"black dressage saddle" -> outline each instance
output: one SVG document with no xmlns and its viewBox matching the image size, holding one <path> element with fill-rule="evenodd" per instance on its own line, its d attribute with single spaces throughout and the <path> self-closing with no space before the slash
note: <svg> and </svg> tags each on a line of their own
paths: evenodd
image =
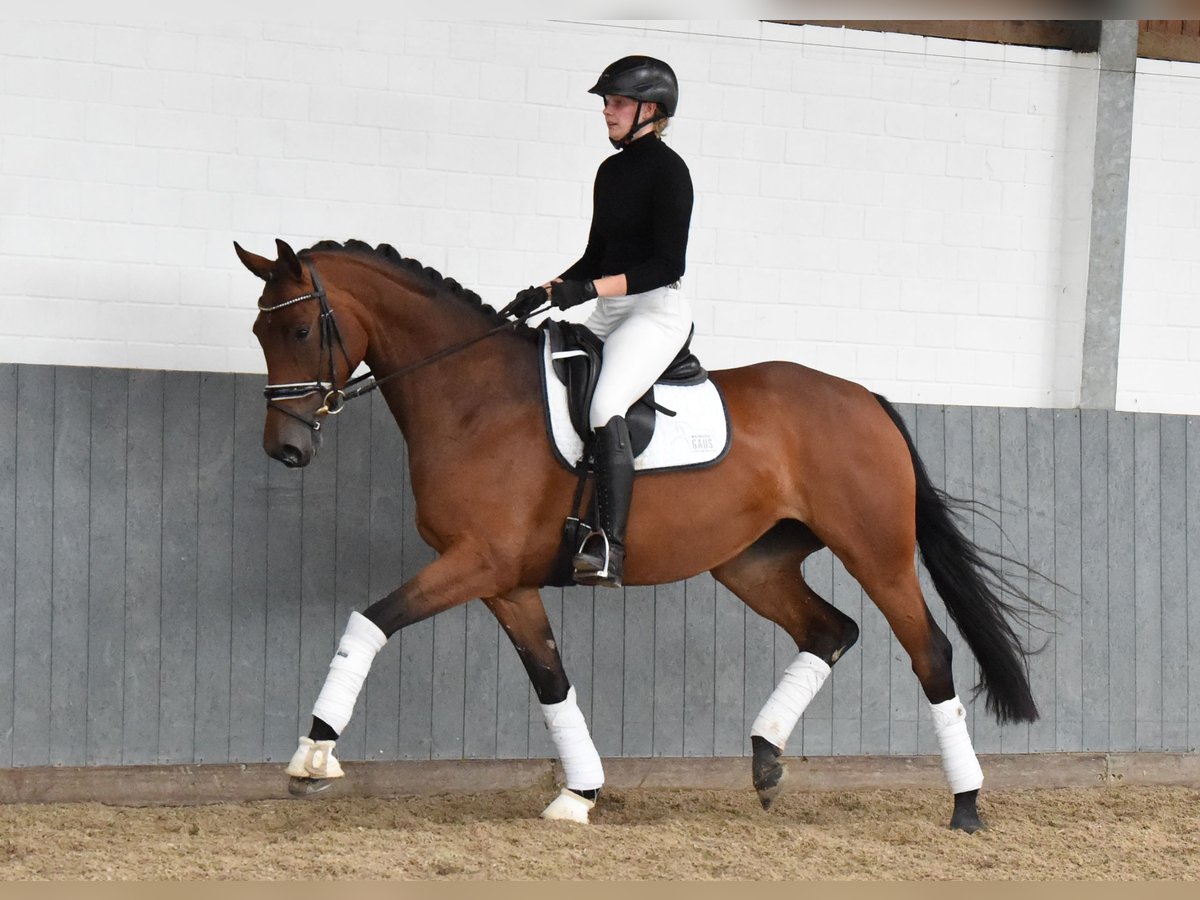
<svg viewBox="0 0 1200 900">
<path fill-rule="evenodd" d="M 571 423 L 586 445 L 590 445 L 589 410 L 603 360 L 603 341 L 583 324 L 548 319 L 541 326 L 549 345 L 554 373 L 566 388 Z M 631 406 L 626 415 L 634 457 L 646 449 L 653 435 L 657 412 L 674 416 L 674 412 L 656 403 L 652 387 Z M 671 363 L 657 380 L 657 384 L 696 385 L 704 382 L 709 375 L 689 348 L 694 331 L 694 325 L 684 345 Z"/>
</svg>

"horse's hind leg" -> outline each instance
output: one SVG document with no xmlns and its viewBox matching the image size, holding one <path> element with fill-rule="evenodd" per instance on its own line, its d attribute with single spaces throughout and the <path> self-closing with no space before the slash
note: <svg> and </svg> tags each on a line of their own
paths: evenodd
<svg viewBox="0 0 1200 900">
<path fill-rule="evenodd" d="M 946 777 L 955 796 L 950 828 L 971 833 L 984 827 L 977 810 L 977 799 L 983 776 L 966 727 L 965 710 L 954 688 L 952 672 L 952 644 L 931 616 L 921 591 L 911 552 L 890 558 L 882 549 L 882 541 L 876 541 L 876 551 L 867 561 L 850 554 L 841 557 L 847 568 L 882 612 L 911 660 L 913 670 L 929 703 Z"/>
<path fill-rule="evenodd" d="M 944 632 L 932 618 L 922 596 L 916 574 L 910 563 L 911 573 L 906 572 L 897 584 L 881 589 L 860 581 L 867 592 L 881 609 L 901 644 L 909 654 L 916 674 L 928 701 L 947 779 L 954 794 L 954 806 L 950 828 L 972 833 L 984 827 L 977 810 L 977 800 L 983 777 L 966 725 L 965 710 L 953 685 L 952 668 L 952 645 Z"/>
<path fill-rule="evenodd" d="M 542 813 L 542 817 L 586 823 L 604 780 L 602 764 L 575 696 L 574 688 L 569 684 L 544 606 L 537 589 L 519 589 L 503 597 L 484 598 L 484 602 L 493 613 L 511 640 L 537 694 L 546 725 L 566 774 L 566 786 Z"/>
<path fill-rule="evenodd" d="M 858 625 L 814 592 L 801 577 L 802 560 L 822 545 L 807 527 L 796 521 L 783 521 L 738 556 L 714 569 L 711 574 L 756 612 L 782 627 L 796 643 L 799 653 L 760 712 L 751 730 L 753 753 L 752 771 L 754 784 L 764 809 L 768 809 L 781 790 L 786 771 L 781 759 L 787 740 L 805 709 L 827 678 L 833 664 L 858 640 Z"/>
</svg>

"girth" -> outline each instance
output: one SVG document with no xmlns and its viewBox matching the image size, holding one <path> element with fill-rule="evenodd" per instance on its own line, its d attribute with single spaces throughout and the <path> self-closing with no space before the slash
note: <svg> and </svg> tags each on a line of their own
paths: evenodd
<svg viewBox="0 0 1200 900">
<path fill-rule="evenodd" d="M 566 386 L 570 419 L 575 430 L 587 444 L 590 434 L 589 411 L 603 359 L 603 341 L 583 324 L 546 319 L 539 327 L 547 333 L 555 375 Z M 653 435 L 657 411 L 671 416 L 676 413 L 657 404 L 654 399 L 654 391 L 652 387 L 631 406 L 626 415 L 634 457 L 646 449 Z M 691 385 L 702 383 L 707 377 L 707 372 L 690 350 L 690 342 L 694 332 L 694 325 L 684 345 L 656 383 Z"/>
</svg>

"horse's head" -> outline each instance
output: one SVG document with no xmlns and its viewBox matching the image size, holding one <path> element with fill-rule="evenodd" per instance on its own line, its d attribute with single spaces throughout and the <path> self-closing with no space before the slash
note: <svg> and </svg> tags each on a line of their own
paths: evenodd
<svg viewBox="0 0 1200 900">
<path fill-rule="evenodd" d="M 325 416 L 340 411 L 344 399 L 339 392 L 366 353 L 366 332 L 349 309 L 351 297 L 331 284 L 328 288 L 309 260 L 302 261 L 287 243 L 277 239 L 278 259 L 272 260 L 253 254 L 234 244 L 238 256 L 249 271 L 266 283 L 258 304 L 260 311 L 253 328 L 267 362 L 268 384 L 265 392 L 268 402 L 263 444 L 267 454 L 293 468 L 308 465 L 319 446 L 321 423 Z"/>
</svg>

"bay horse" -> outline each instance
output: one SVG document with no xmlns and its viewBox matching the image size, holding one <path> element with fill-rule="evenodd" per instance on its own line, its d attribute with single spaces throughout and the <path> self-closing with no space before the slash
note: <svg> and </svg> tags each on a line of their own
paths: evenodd
<svg viewBox="0 0 1200 900">
<path fill-rule="evenodd" d="M 542 404 L 535 330 L 506 319 L 456 282 L 401 256 L 388 245 L 322 242 L 298 253 L 279 239 L 274 260 L 234 247 L 246 269 L 265 282 L 254 327 L 269 369 L 263 449 L 289 467 L 305 466 L 318 450 L 321 424 L 354 393 L 347 380 L 362 361 L 369 366 L 407 443 L 417 529 L 438 556 L 398 588 L 351 618 L 314 709 L 313 726 L 288 766 L 293 793 L 315 792 L 343 774 L 333 751 L 376 653 L 398 630 L 477 597 L 491 610 L 513 643 L 536 692 L 566 776 L 566 784 L 542 816 L 585 822 L 603 782 L 602 765 L 567 678 L 539 592 L 554 564 L 578 479 L 552 454 Z M 752 727 L 752 781 L 765 809 L 778 796 L 785 772 L 781 757 L 789 734 L 831 668 L 858 639 L 858 625 L 805 584 L 800 564 L 814 551 L 828 546 L 878 607 L 907 653 L 928 702 L 954 803 L 950 826 L 970 832 L 982 827 L 976 803 L 982 777 L 952 678 L 950 641 L 929 614 L 918 580 L 917 551 L 978 664 L 987 708 L 1000 722 L 1036 720 L 1023 647 L 1010 622 L 1023 611 L 1005 592 L 1032 605 L 955 525 L 956 501 L 933 486 L 899 415 L 887 400 L 858 384 L 790 362 L 773 361 L 709 373 L 725 397 L 732 439 L 726 456 L 709 468 L 637 475 L 627 533 L 626 584 L 651 585 L 683 580 L 706 571 L 760 615 L 782 627 L 799 651 Z"/>
</svg>

